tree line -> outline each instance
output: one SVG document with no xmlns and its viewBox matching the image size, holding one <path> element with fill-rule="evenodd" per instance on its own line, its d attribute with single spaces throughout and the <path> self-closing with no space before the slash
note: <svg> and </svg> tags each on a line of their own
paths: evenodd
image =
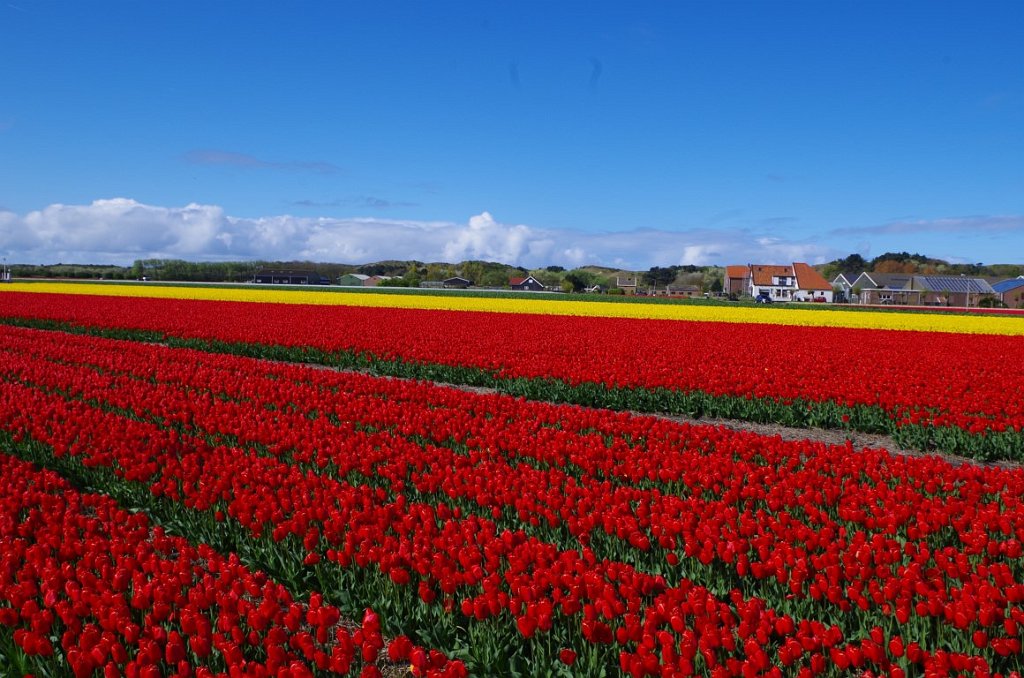
<svg viewBox="0 0 1024 678">
<path fill-rule="evenodd" d="M 532 276 L 549 289 L 577 292 L 597 287 L 606 290 L 614 290 L 620 277 L 636 278 L 639 287 L 664 289 L 668 285 L 696 285 L 706 292 L 720 290 L 724 271 L 719 267 L 677 266 L 655 267 L 639 272 L 592 266 L 569 269 L 555 265 L 534 269 L 480 260 L 470 260 L 457 263 L 389 260 L 358 265 L 303 261 L 245 261 L 195 262 L 177 259 L 152 258 L 135 260 L 131 266 L 84 264 L 65 264 L 39 265 L 17 264 L 10 266 L 14 278 L 43 278 L 170 281 L 179 282 L 251 282 L 260 270 L 290 270 L 315 272 L 333 282 L 343 275 L 351 273 L 389 277 L 381 284 L 385 286 L 417 287 L 424 281 L 441 281 L 456 276 L 471 280 L 476 287 L 507 288 L 511 279 Z"/>
</svg>

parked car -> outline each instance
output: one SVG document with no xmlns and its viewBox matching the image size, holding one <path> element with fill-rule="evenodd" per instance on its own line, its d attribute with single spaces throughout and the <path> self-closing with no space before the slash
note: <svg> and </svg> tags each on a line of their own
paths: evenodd
<svg viewBox="0 0 1024 678">
<path fill-rule="evenodd" d="M 761 292 L 755 299 L 755 303 L 768 304 L 773 303 L 772 298 L 771 300 L 770 296 L 766 293 Z"/>
</svg>

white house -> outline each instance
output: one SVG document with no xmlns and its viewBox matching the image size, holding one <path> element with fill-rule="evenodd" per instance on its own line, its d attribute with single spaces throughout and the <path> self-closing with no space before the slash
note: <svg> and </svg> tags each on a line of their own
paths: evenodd
<svg viewBox="0 0 1024 678">
<path fill-rule="evenodd" d="M 804 262 L 795 262 L 791 265 L 749 265 L 749 293 L 753 297 L 764 295 L 776 302 L 795 301 L 833 301 L 833 287 L 814 269 Z"/>
</svg>

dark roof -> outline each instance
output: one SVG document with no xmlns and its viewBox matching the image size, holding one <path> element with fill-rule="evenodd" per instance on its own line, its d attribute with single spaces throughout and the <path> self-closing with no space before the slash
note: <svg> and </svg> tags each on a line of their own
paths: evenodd
<svg viewBox="0 0 1024 678">
<path fill-rule="evenodd" d="M 862 276 L 874 283 L 874 289 L 903 289 L 907 287 L 911 280 L 915 277 L 911 274 L 899 273 L 885 273 L 865 272 Z"/>
<path fill-rule="evenodd" d="M 1003 280 L 992 285 L 993 290 L 1001 294 L 1018 288 L 1024 286 L 1024 277 L 1019 277 L 1013 279 Z"/>
<path fill-rule="evenodd" d="M 276 275 L 299 276 L 303 276 L 316 275 L 316 273 L 309 270 L 287 269 L 261 269 L 255 275 Z"/>
<path fill-rule="evenodd" d="M 963 276 L 926 276 L 914 276 L 915 286 L 919 286 L 925 290 L 936 292 L 967 293 L 993 293 L 994 291 L 991 285 L 983 279 Z"/>
</svg>

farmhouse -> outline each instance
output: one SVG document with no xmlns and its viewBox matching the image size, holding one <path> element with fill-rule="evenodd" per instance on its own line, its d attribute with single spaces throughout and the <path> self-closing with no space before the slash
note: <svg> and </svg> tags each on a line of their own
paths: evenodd
<svg viewBox="0 0 1024 678">
<path fill-rule="evenodd" d="M 732 287 L 740 280 L 746 280 L 747 286 L 744 292 L 754 297 L 763 296 L 775 301 L 833 301 L 833 288 L 812 266 L 802 262 L 795 262 L 790 265 L 774 265 L 748 264 L 745 276 L 741 275 L 741 266 L 727 266 L 726 283 Z"/>
<path fill-rule="evenodd" d="M 519 277 L 511 278 L 509 283 L 512 290 L 527 291 L 542 291 L 545 289 L 542 283 L 532 276 L 525 277 Z"/>
</svg>

